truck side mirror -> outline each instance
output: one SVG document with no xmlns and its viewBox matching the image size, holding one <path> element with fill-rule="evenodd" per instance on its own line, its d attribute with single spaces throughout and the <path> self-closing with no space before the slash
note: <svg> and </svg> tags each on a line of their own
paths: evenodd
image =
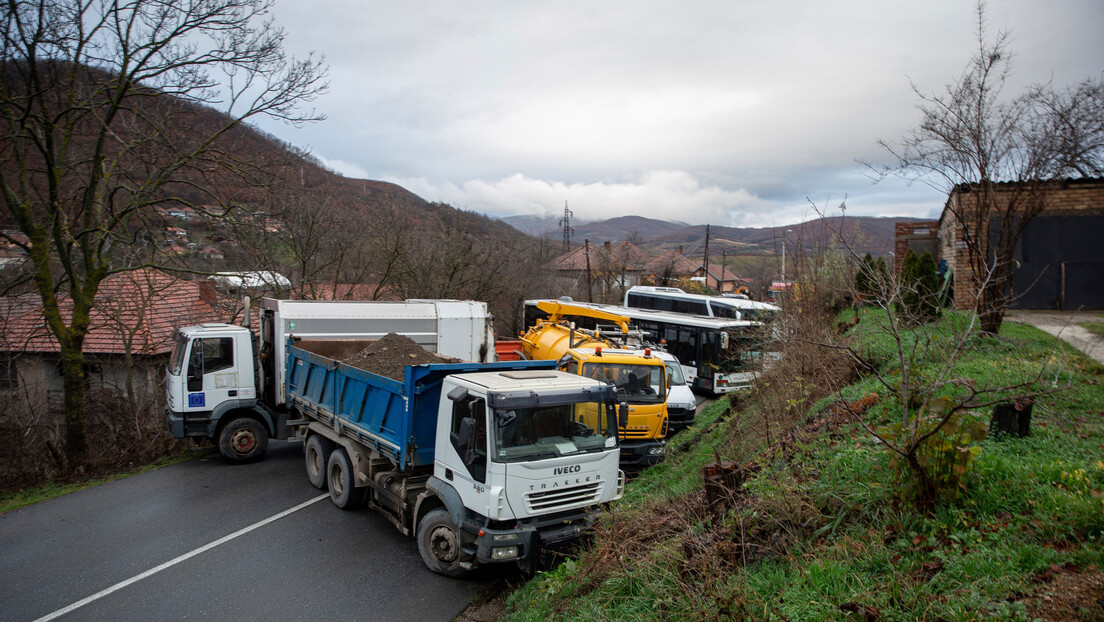
<svg viewBox="0 0 1104 622">
<path fill-rule="evenodd" d="M 456 447 L 462 461 L 466 466 L 470 466 L 475 461 L 476 455 L 476 441 L 477 423 L 475 418 L 471 417 L 466 417 L 461 420 Z"/>
<path fill-rule="evenodd" d="M 629 407 L 627 402 L 623 401 L 618 406 L 618 427 L 623 428 L 627 427 L 628 423 Z"/>
</svg>

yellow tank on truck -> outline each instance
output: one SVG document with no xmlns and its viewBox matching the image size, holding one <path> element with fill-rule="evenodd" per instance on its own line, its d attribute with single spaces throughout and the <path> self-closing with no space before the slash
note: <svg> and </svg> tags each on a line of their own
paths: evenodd
<svg viewBox="0 0 1104 622">
<path fill-rule="evenodd" d="M 556 360 L 560 370 L 601 380 L 617 388 L 619 401 L 628 402 L 628 424 L 619 430 L 621 445 L 621 465 L 623 469 L 643 468 L 659 462 L 665 454 L 665 438 L 668 428 L 666 405 L 667 381 L 665 364 L 646 350 L 644 354 L 634 351 L 618 349 L 596 332 L 577 330 L 559 319 L 560 303 L 542 303 L 541 309 L 551 316 L 546 320 L 540 320 L 521 337 L 523 357 L 533 360 Z M 617 322 L 623 332 L 628 332 L 628 319 L 606 313 L 601 319 Z"/>
</svg>

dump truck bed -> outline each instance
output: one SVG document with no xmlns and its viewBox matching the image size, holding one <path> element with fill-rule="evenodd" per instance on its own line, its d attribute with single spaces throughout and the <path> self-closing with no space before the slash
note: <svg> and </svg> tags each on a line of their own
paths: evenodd
<svg viewBox="0 0 1104 622">
<path fill-rule="evenodd" d="M 449 363 L 412 365 L 405 368 L 403 382 L 397 381 L 308 350 L 310 342 L 288 344 L 286 373 L 288 405 L 303 417 L 321 422 L 340 434 L 349 437 L 387 457 L 401 470 L 433 463 L 437 416 L 442 380 L 448 375 L 475 372 L 529 369 L 555 369 L 555 361 L 514 361 L 495 363 Z"/>
</svg>

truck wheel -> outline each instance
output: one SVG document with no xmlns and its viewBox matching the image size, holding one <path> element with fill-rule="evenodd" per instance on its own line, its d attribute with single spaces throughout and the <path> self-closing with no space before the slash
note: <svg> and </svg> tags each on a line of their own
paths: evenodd
<svg viewBox="0 0 1104 622">
<path fill-rule="evenodd" d="M 351 510 L 361 505 L 368 489 L 355 487 L 354 478 L 351 460 L 345 450 L 337 447 L 330 455 L 327 462 L 326 479 L 329 487 L 330 497 L 334 505 L 342 509 Z"/>
<path fill-rule="evenodd" d="M 319 489 L 325 489 L 327 485 L 327 465 L 335 446 L 333 442 L 320 435 L 314 434 L 309 437 L 304 446 L 305 462 L 306 471 L 311 484 Z"/>
<path fill-rule="evenodd" d="M 228 461 L 234 463 L 246 463 L 255 461 L 261 458 L 267 449 L 269 437 L 268 433 L 264 426 L 256 420 L 248 417 L 243 417 L 233 420 L 224 426 L 219 436 L 218 446 L 221 454 Z"/>
<path fill-rule="evenodd" d="M 463 552 L 459 533 L 452 523 L 451 517 L 446 508 L 437 508 L 426 514 L 419 524 L 417 531 L 417 541 L 420 554 L 426 566 L 433 572 L 452 577 L 462 577 L 468 572 L 461 567 L 460 563 Z"/>
</svg>

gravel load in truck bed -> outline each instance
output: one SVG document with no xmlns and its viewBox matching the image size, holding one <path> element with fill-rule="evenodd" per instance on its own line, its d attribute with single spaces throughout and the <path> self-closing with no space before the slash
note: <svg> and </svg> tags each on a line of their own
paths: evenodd
<svg viewBox="0 0 1104 622">
<path fill-rule="evenodd" d="M 452 363 L 463 362 L 459 359 L 441 355 L 427 351 L 410 338 L 394 333 L 389 333 L 362 350 L 342 360 L 345 364 L 402 382 L 404 378 L 405 366 L 435 363 Z"/>
</svg>

